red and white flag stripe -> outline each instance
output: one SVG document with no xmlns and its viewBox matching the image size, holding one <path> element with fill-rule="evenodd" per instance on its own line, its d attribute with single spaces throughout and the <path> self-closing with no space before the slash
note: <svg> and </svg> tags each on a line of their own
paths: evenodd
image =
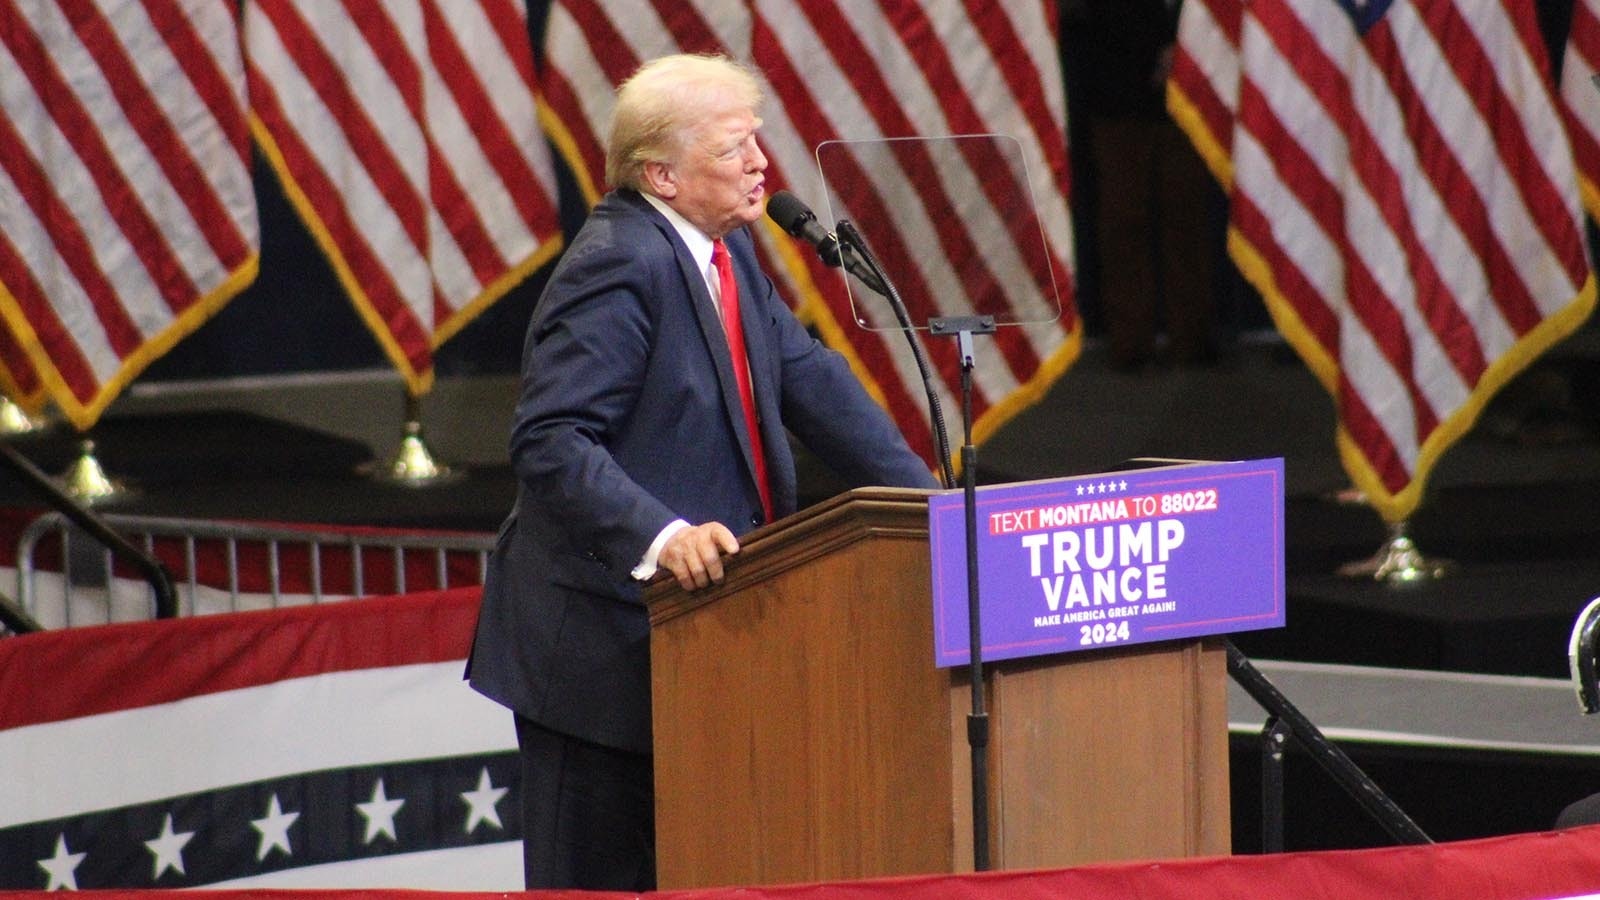
<svg viewBox="0 0 1600 900">
<path fill-rule="evenodd" d="M 1594 80 L 1600 69 L 1600 0 L 1574 0 L 1567 44 L 1563 60 L 1559 92 L 1563 115 L 1566 119 L 1586 208 L 1591 216 L 1600 218 L 1600 84 Z"/>
<path fill-rule="evenodd" d="M 1181 16 L 1167 89 L 1168 107 L 1174 119 L 1186 133 L 1219 182 L 1226 186 L 1231 182 L 1231 148 L 1239 86 L 1239 34 L 1246 0 L 1186 0 Z"/>
<path fill-rule="evenodd" d="M 0 5 L 0 210 L 0 312 L 12 340 L 0 344 L 8 385 L 34 406 L 42 393 L 26 389 L 35 381 L 80 429 L 91 425 L 127 382 L 254 279 L 260 240 L 250 179 L 242 65 L 235 8 L 228 0 L 200 0 L 155 4 L 118 0 L 66 4 L 19 0 Z"/>
<path fill-rule="evenodd" d="M 377 3 L 370 0 L 249 0 L 245 28 L 256 135 L 291 198 L 365 320 L 416 394 L 432 384 L 432 352 L 493 301 L 554 255 L 560 244 L 554 175 L 540 125 L 525 7 L 517 0 L 456 3 L 423 0 Z"/>
<path fill-rule="evenodd" d="M 848 198 L 862 208 L 833 210 L 863 228 L 918 319 L 995 311 L 998 320 L 1031 323 L 1001 329 L 976 356 L 974 414 L 990 428 L 1038 395 L 1028 391 L 1053 379 L 1042 370 L 1063 368 L 1077 349 L 1072 305 L 1059 321 L 1054 317 L 1054 271 L 1070 296 L 1070 218 L 1067 211 L 1065 126 L 1052 17 L 1043 5 L 928 3 L 854 6 L 848 15 L 834 3 L 759 2 L 752 58 L 771 77 L 781 107 L 808 151 L 827 140 L 870 141 L 916 136 L 995 134 L 1014 139 L 1033 170 L 1032 185 L 1011 178 L 989 141 L 966 142 L 953 159 L 966 164 L 934 167 L 939 177 L 916 182 L 908 170 L 923 150 L 938 154 L 940 146 L 913 143 L 905 166 L 889 165 L 880 144 L 854 145 L 830 165 L 829 182 L 856 177 L 867 187 Z M 896 333 L 875 334 L 893 369 L 891 380 L 877 364 L 868 368 L 881 383 L 893 380 L 917 397 L 918 375 L 910 353 Z M 924 346 L 936 370 L 946 409 L 954 409 L 960 376 L 956 347 L 949 341 L 926 341 Z M 1014 199 L 1026 199 L 1031 187 L 1044 230 L 1056 250 L 1051 260 L 1034 221 L 1018 213 Z M 870 299 L 856 308 L 877 328 L 893 328 L 888 306 Z M 853 317 L 837 295 L 824 294 L 825 314 L 842 323 Z M 903 428 L 927 429 L 908 414 L 901 417 Z M 851 328 L 851 343 L 863 344 L 869 337 Z"/>
<path fill-rule="evenodd" d="M 1238 42 L 1239 78 L 1230 143 L 1232 185 L 1230 249 L 1245 274 L 1264 296 L 1278 326 L 1334 397 L 1339 419 L 1337 441 L 1346 470 L 1386 520 L 1402 520 L 1416 507 L 1432 465 L 1470 427 L 1491 395 L 1544 350 L 1578 326 L 1594 304 L 1594 291 L 1585 254 L 1573 161 L 1552 99 L 1542 43 L 1530 6 L 1401 0 L 1377 8 L 1372 25 L 1362 32 L 1343 5 L 1308 0 L 1252 0 L 1245 8 Z"/>
<path fill-rule="evenodd" d="M 9 399 L 28 414 L 36 414 L 42 409 L 46 396 L 43 382 L 26 353 L 22 344 L 13 333 L 2 317 L 0 317 L 0 395 Z"/>
<path fill-rule="evenodd" d="M 762 143 L 769 161 L 768 190 L 788 189 L 820 207 L 825 194 L 814 151 L 824 141 L 999 133 L 1017 141 L 1027 159 L 1048 249 L 1038 234 L 1019 234 L 991 191 L 996 172 L 974 173 L 970 161 L 947 174 L 939 196 L 911 204 L 899 202 L 915 195 L 903 174 L 892 169 L 867 169 L 880 205 L 873 211 L 871 241 L 913 308 L 949 315 L 970 314 L 986 300 L 950 260 L 973 258 L 1032 277 L 1031 291 L 1002 297 L 1004 319 L 1045 319 L 1052 313 L 1058 284 L 1064 312 L 1060 318 L 1002 330 L 977 356 L 974 405 L 979 440 L 1040 394 L 1076 358 L 1080 333 L 1071 297 L 1071 228 L 1067 202 L 1065 119 L 1052 8 L 1046 4 L 951 3 L 860 4 L 845 12 L 828 2 L 713 0 L 644 6 L 611 0 L 562 0 L 551 9 L 545 91 L 564 128 L 557 141 L 595 191 L 602 180 L 604 130 L 615 86 L 645 60 L 677 51 L 720 51 L 752 62 L 765 75 Z M 768 222 L 755 232 L 768 269 L 799 314 L 846 356 L 925 458 L 934 461 L 926 402 L 912 355 L 899 334 L 857 328 L 844 281 Z M 924 341 L 946 409 L 956 401 L 960 374 L 952 341 Z M 863 305 L 876 328 L 893 324 L 886 307 L 868 299 Z"/>
</svg>

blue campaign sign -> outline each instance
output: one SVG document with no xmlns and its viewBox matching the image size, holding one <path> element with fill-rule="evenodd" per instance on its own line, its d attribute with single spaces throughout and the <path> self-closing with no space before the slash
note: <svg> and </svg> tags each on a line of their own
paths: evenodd
<svg viewBox="0 0 1600 900">
<path fill-rule="evenodd" d="M 1221 463 L 1195 463 L 980 488 L 975 498 L 983 659 L 995 660 L 1283 626 L 1285 619 L 1283 463 L 1281 459 Z M 958 490 L 934 495 L 929 502 L 936 665 L 949 666 L 970 663 L 964 497 Z"/>
</svg>

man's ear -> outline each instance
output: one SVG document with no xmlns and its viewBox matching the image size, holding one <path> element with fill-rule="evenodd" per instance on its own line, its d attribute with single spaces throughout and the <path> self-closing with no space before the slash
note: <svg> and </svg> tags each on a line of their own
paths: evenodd
<svg viewBox="0 0 1600 900">
<path fill-rule="evenodd" d="M 669 200 L 675 198 L 678 192 L 678 184 L 673 170 L 670 164 L 660 161 L 647 161 L 643 168 L 643 181 L 652 194 L 660 198 Z"/>
</svg>

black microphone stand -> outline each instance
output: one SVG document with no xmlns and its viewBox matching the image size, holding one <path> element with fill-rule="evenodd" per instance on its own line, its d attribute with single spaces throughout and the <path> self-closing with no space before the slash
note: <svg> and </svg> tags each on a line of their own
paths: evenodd
<svg viewBox="0 0 1600 900">
<path fill-rule="evenodd" d="M 968 718 L 968 741 L 971 753 L 975 871 L 986 871 L 989 867 L 987 808 L 987 748 L 989 741 L 989 722 L 985 707 L 985 678 L 982 655 L 976 504 L 976 450 L 972 437 L 972 371 L 974 364 L 973 334 L 994 334 L 995 326 L 993 316 L 935 317 L 929 321 L 930 335 L 956 336 L 961 368 L 962 407 L 964 441 L 961 452 L 964 504 L 970 661 L 971 709 Z"/>
<path fill-rule="evenodd" d="M 987 753 L 990 732 L 985 703 L 985 677 L 982 655 L 976 504 L 976 450 L 972 437 L 972 370 L 975 362 L 973 334 L 992 334 L 995 330 L 994 317 L 986 316 L 935 317 L 929 320 L 930 335 L 956 336 L 960 360 L 964 443 L 961 452 L 964 501 L 970 666 L 971 710 L 967 721 L 968 741 L 971 755 L 971 776 L 974 871 L 990 870 L 989 847 Z M 940 403 L 908 313 L 896 287 L 878 265 L 864 239 L 847 219 L 838 221 L 836 229 L 843 253 L 855 252 L 878 277 L 887 290 L 885 294 L 913 351 L 927 392 L 946 489 L 955 486 L 950 470 L 950 452 Z"/>
</svg>

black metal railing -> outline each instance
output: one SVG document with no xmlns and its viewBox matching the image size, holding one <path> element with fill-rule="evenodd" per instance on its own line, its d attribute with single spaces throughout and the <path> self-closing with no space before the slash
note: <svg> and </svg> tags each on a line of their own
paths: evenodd
<svg viewBox="0 0 1600 900">
<path fill-rule="evenodd" d="M 1269 714 L 1261 735 L 1262 791 L 1262 841 L 1264 853 L 1280 852 L 1283 848 L 1283 762 L 1288 742 L 1291 738 L 1399 844 L 1427 844 L 1433 841 L 1385 792 L 1268 680 L 1230 640 L 1225 640 L 1229 675 Z"/>
<path fill-rule="evenodd" d="M 90 510 L 67 494 L 22 454 L 4 442 L 0 440 L 0 462 L 15 473 L 51 507 L 102 544 L 116 557 L 133 566 L 150 586 L 154 596 L 154 614 L 156 618 L 175 618 L 178 614 L 178 602 L 173 580 L 164 566 L 156 559 L 115 532 Z M 33 620 L 24 613 L 25 625 Z"/>
<path fill-rule="evenodd" d="M 0 593 L 0 633 L 8 632 L 14 634 L 21 634 L 41 631 L 45 628 L 13 599 Z"/>
</svg>

